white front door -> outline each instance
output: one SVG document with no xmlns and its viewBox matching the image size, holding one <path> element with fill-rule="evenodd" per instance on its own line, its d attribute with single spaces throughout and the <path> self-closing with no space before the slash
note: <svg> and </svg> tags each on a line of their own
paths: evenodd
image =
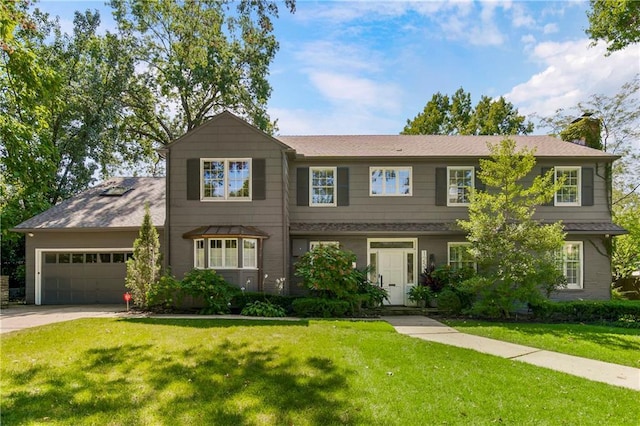
<svg viewBox="0 0 640 426">
<path fill-rule="evenodd" d="M 405 272 L 404 251 L 392 250 L 381 250 L 378 252 L 379 272 L 379 283 L 384 289 L 388 291 L 389 299 L 388 304 L 393 305 L 404 305 Z"/>
<path fill-rule="evenodd" d="M 417 239 L 369 239 L 368 243 L 369 263 L 372 269 L 370 279 L 387 291 L 389 300 L 384 304 L 395 305 L 405 305 L 405 290 L 407 284 L 415 284 L 415 278 Z"/>
</svg>

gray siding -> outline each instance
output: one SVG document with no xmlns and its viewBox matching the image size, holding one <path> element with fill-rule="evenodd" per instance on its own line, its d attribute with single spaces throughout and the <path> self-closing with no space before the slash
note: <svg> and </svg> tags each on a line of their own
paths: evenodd
<svg viewBox="0 0 640 426">
<path fill-rule="evenodd" d="M 290 169 L 289 205 L 291 222 L 321 223 L 326 222 L 371 222 L 375 223 L 396 222 L 451 222 L 468 217 L 467 207 L 436 206 L 436 169 L 449 166 L 478 166 L 478 162 L 471 160 L 459 160 L 444 162 L 436 162 L 424 160 L 402 161 L 395 160 L 383 161 L 379 160 L 359 161 L 325 161 L 303 161 L 292 162 Z M 345 166 L 349 168 L 349 205 L 336 207 L 313 207 L 297 205 L 297 175 L 296 168 L 311 166 Z M 594 168 L 594 202 L 592 206 L 563 207 L 541 206 L 537 208 L 536 218 L 551 221 L 561 220 L 575 222 L 608 222 L 611 218 L 607 202 L 606 184 L 603 177 L 604 164 L 600 163 L 572 161 L 541 162 L 523 181 L 524 185 L 530 184 L 535 176 L 541 175 L 541 167 L 570 165 Z M 412 166 L 412 177 L 413 181 L 412 196 L 373 197 L 369 195 L 369 168 L 373 166 Z"/>
<path fill-rule="evenodd" d="M 250 126 L 224 113 L 185 136 L 170 147 L 167 173 L 171 180 L 167 203 L 170 252 L 168 262 L 178 279 L 193 268 L 193 240 L 183 238 L 183 234 L 200 226 L 217 225 L 230 225 L 253 226 L 268 234 L 269 238 L 264 240 L 263 261 L 264 269 L 261 274 L 268 274 L 269 278 L 265 284 L 265 290 L 273 292 L 276 278 L 287 276 L 284 260 L 287 256 L 288 227 L 286 221 L 285 197 L 283 193 L 284 165 L 283 146 Z M 221 201 L 211 202 L 187 199 L 187 160 L 195 158 L 265 158 L 266 182 L 265 199 L 248 201 Z M 219 271 L 233 284 L 244 286 L 248 277 L 253 285 L 257 285 L 259 274 L 257 270 Z"/>
</svg>

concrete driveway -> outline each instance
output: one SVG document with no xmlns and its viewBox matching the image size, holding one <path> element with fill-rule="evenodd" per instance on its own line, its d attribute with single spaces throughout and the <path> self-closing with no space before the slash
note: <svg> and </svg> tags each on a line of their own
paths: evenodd
<svg viewBox="0 0 640 426">
<path fill-rule="evenodd" d="M 127 312 L 125 305 L 82 305 L 70 306 L 66 305 L 52 306 L 20 305 L 15 305 L 0 309 L 0 333 L 5 333 L 32 327 L 82 318 L 98 318 L 116 317 Z"/>
</svg>

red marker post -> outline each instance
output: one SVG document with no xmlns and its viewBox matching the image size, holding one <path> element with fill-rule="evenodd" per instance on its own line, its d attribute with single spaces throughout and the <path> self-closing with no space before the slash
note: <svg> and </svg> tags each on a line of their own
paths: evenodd
<svg viewBox="0 0 640 426">
<path fill-rule="evenodd" d="M 131 299 L 131 294 L 127 292 L 125 293 L 124 294 L 124 300 L 126 301 L 127 307 L 127 311 L 129 311 L 129 303 Z"/>
</svg>

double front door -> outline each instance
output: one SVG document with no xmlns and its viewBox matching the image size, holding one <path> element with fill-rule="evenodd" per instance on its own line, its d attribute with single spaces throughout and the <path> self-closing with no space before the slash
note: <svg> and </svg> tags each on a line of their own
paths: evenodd
<svg viewBox="0 0 640 426">
<path fill-rule="evenodd" d="M 416 256 L 416 244 L 415 240 L 397 240 L 369 240 L 369 263 L 372 269 L 371 274 L 371 280 L 387 291 L 389 295 L 389 300 L 384 303 L 391 305 L 404 305 L 407 284 L 415 284 Z"/>
</svg>

